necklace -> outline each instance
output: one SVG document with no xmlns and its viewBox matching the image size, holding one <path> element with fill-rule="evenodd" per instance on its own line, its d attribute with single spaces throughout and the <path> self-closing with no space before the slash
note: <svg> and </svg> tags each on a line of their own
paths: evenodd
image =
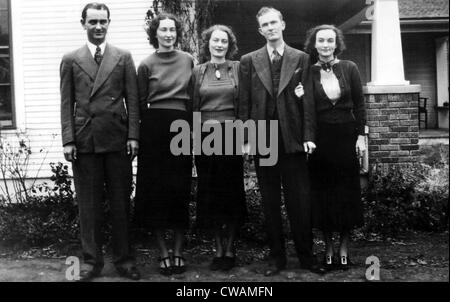
<svg viewBox="0 0 450 302">
<path fill-rule="evenodd" d="M 216 79 L 219 80 L 221 79 L 221 74 L 218 66 L 215 62 L 214 64 L 215 72 Z"/>
</svg>

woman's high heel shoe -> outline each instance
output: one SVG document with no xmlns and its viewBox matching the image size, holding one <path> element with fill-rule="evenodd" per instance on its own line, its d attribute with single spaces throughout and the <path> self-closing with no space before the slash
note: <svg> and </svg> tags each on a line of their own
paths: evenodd
<svg viewBox="0 0 450 302">
<path fill-rule="evenodd" d="M 159 271 L 161 275 L 168 276 L 172 274 L 172 267 L 170 261 L 170 257 L 166 257 L 162 258 L 160 257 L 158 260 L 160 263 Z"/>
<path fill-rule="evenodd" d="M 330 255 L 325 255 L 324 260 L 324 267 L 327 271 L 331 271 L 331 270 L 335 269 L 335 263 L 333 261 L 334 257 Z"/>
<path fill-rule="evenodd" d="M 340 268 L 343 270 L 348 270 L 351 264 L 350 260 L 348 256 L 340 256 L 340 262 L 339 260 Z"/>
<path fill-rule="evenodd" d="M 173 256 L 174 262 L 172 269 L 173 274 L 181 274 L 185 272 L 186 270 L 185 262 L 186 260 L 181 256 Z"/>
</svg>

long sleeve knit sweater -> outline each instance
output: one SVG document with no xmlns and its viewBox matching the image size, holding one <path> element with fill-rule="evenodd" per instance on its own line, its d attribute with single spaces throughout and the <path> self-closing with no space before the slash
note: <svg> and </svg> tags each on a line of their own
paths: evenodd
<svg viewBox="0 0 450 302">
<path fill-rule="evenodd" d="M 161 109 L 173 109 L 186 111 L 190 98 L 189 87 L 192 70 L 194 64 L 193 57 L 188 53 L 177 50 L 169 52 L 156 52 L 147 57 L 140 65 L 138 69 L 138 79 L 139 97 L 142 108 Z"/>
</svg>

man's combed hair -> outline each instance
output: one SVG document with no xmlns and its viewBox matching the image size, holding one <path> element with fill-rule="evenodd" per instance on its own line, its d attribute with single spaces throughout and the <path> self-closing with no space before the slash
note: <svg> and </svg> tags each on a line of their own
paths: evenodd
<svg viewBox="0 0 450 302">
<path fill-rule="evenodd" d="M 305 44 L 305 51 L 310 55 L 310 59 L 311 63 L 316 63 L 319 56 L 316 47 L 315 49 L 316 39 L 317 33 L 322 30 L 333 30 L 336 34 L 336 48 L 333 55 L 337 56 L 340 55 L 346 48 L 344 40 L 344 35 L 340 29 L 333 25 L 324 24 L 315 27 L 311 29 L 307 32 L 307 36 Z"/>
<path fill-rule="evenodd" d="M 149 25 L 146 29 L 150 44 L 156 49 L 159 48 L 159 45 L 157 37 L 157 30 L 160 24 L 160 21 L 167 19 L 173 20 L 175 24 L 176 30 L 176 38 L 175 45 L 177 45 L 182 36 L 182 29 L 180 21 L 179 21 L 175 15 L 168 13 L 161 13 L 151 20 Z"/>
<path fill-rule="evenodd" d="M 283 21 L 283 16 L 281 12 L 273 7 L 269 6 L 263 6 L 258 12 L 256 16 L 256 20 L 259 25 L 259 17 L 260 17 L 265 14 L 271 11 L 272 11 L 276 12 L 279 16 L 281 21 Z"/>
<path fill-rule="evenodd" d="M 86 21 L 87 11 L 89 9 L 104 10 L 108 11 L 107 12 L 108 19 L 110 19 L 110 11 L 107 5 L 102 3 L 92 2 L 93 3 L 89 3 L 83 8 L 81 17 L 84 23 L 85 19 Z"/>
<path fill-rule="evenodd" d="M 211 55 L 209 48 L 209 42 L 211 38 L 213 32 L 217 30 L 222 31 L 226 33 L 228 37 L 228 49 L 226 55 L 226 59 L 233 59 L 236 54 L 237 54 L 238 50 L 237 44 L 237 40 L 231 28 L 227 26 L 223 25 L 214 25 L 203 31 L 202 36 L 202 46 L 201 51 L 203 59 L 202 61 L 207 61 L 205 60 L 210 59 Z"/>
</svg>

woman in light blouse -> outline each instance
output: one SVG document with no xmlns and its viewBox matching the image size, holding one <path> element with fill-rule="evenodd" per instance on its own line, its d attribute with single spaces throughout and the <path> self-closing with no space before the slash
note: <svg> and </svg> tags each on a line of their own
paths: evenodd
<svg viewBox="0 0 450 302">
<path fill-rule="evenodd" d="M 306 50 L 310 55 L 311 63 L 310 85 L 307 85 L 305 93 L 313 93 L 317 116 L 317 148 L 310 161 L 313 202 L 313 226 L 323 231 L 326 247 L 324 263 L 326 268 L 330 269 L 338 267 L 346 270 L 349 265 L 348 247 L 351 229 L 363 225 L 363 215 L 359 174 L 359 165 L 357 154 L 365 151 L 365 138 L 366 110 L 359 71 L 355 63 L 347 60 L 341 60 L 337 57 L 345 48 L 343 33 L 333 25 L 320 25 L 310 30 L 307 35 Z M 333 244 L 333 232 L 340 232 L 339 258 L 336 260 Z"/>
</svg>

